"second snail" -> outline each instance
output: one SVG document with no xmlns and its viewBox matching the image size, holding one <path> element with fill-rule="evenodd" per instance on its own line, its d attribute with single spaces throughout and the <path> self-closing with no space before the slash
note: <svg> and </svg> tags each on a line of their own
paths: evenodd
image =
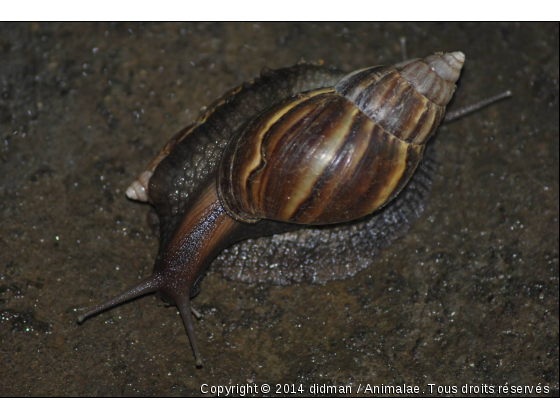
<svg viewBox="0 0 560 420">
<path fill-rule="evenodd" d="M 509 92 L 446 115 L 446 107 L 453 95 L 465 58 L 462 52 L 433 54 L 423 59 L 411 59 L 398 64 L 370 67 L 347 74 L 318 65 L 302 63 L 292 67 L 275 70 L 264 69 L 260 76 L 226 93 L 194 123 L 176 134 L 127 191 L 128 198 L 149 202 L 155 206 L 160 222 L 160 245 L 152 275 L 126 291 L 95 307 L 80 317 L 79 321 L 133 298 L 156 291 L 166 303 L 178 306 L 198 366 L 203 365 L 192 315 L 199 316 L 190 301 L 200 290 L 200 284 L 210 263 L 226 248 L 239 241 L 299 229 L 307 225 L 332 225 L 360 219 L 378 221 L 373 240 L 390 242 L 406 230 L 394 222 L 420 212 L 427 196 L 418 185 L 399 195 L 410 181 L 423 158 L 426 144 L 444 119 L 451 120 L 507 96 Z"/>
</svg>

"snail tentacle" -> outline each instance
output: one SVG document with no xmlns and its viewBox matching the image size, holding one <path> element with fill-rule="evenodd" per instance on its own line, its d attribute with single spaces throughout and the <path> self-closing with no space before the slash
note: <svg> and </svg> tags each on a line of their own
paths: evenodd
<svg viewBox="0 0 560 420">
<path fill-rule="evenodd" d="M 188 296 L 183 296 L 180 300 L 176 302 L 184 324 L 195 358 L 195 363 L 197 367 L 202 367 L 202 360 L 200 354 L 199 348 L 194 327 L 193 319 L 191 315 L 192 309 Z"/>
<path fill-rule="evenodd" d="M 151 276 L 136 284 L 136 285 L 116 295 L 112 298 L 96 306 L 79 317 L 77 321 L 78 323 L 82 323 L 86 319 L 96 314 L 130 300 L 150 293 L 157 292 L 159 289 L 158 278 Z"/>
<path fill-rule="evenodd" d="M 493 104 L 504 99 L 510 98 L 513 94 L 511 90 L 508 90 L 499 94 L 482 100 L 467 106 L 446 113 L 443 119 L 442 124 L 450 123 L 459 119 L 469 114 L 479 110 L 485 107 Z"/>
</svg>

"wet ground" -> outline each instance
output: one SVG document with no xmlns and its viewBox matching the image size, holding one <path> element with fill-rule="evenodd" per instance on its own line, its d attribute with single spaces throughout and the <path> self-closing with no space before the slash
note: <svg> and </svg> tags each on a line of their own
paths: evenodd
<svg viewBox="0 0 560 420">
<path fill-rule="evenodd" d="M 312 384 L 343 385 L 417 385 L 430 396 L 430 384 L 450 386 L 479 385 L 549 386 L 523 390 L 525 395 L 559 395 L 559 251 L 559 89 L 558 24 L 145 24 L 2 24 L 0 37 L 0 396 L 200 396 L 200 385 L 301 384 L 307 392 Z M 166 308 L 150 295 L 76 325 L 76 318 L 82 311 L 150 273 L 159 239 L 147 221 L 151 207 L 132 202 L 123 195 L 127 186 L 175 132 L 193 120 L 202 108 L 231 87 L 257 75 L 261 67 L 282 67 L 303 60 L 320 60 L 346 70 L 401 61 L 400 36 L 406 36 L 409 56 L 424 56 L 434 51 L 462 50 L 468 58 L 453 105 L 467 104 L 511 88 L 515 97 L 441 129 L 435 140 L 439 162 L 432 198 L 422 218 L 407 235 L 381 254 L 369 268 L 345 280 L 285 287 L 227 281 L 218 269 L 210 272 L 195 303 L 204 315 L 196 327 L 206 366 L 196 370 L 186 334 L 175 308 Z"/>
</svg>

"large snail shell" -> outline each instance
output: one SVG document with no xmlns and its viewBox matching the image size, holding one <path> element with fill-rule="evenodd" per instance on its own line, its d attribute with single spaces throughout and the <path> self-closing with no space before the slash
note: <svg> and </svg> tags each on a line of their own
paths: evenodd
<svg viewBox="0 0 560 420">
<path fill-rule="evenodd" d="M 394 198 L 408 182 L 422 158 L 425 143 L 434 133 L 445 113 L 445 107 L 451 98 L 464 61 L 464 55 L 459 52 L 447 54 L 439 54 L 390 66 L 379 66 L 353 72 L 340 80 L 334 87 L 318 89 L 293 96 L 268 108 L 238 130 L 225 148 L 218 175 L 218 192 L 223 204 L 229 213 L 241 221 L 252 222 L 264 219 L 303 224 L 324 224 L 344 222 L 370 214 Z"/>
</svg>

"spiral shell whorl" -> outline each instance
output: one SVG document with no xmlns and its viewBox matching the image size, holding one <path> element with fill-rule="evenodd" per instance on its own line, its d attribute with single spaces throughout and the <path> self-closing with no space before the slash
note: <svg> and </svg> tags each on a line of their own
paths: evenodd
<svg viewBox="0 0 560 420">
<path fill-rule="evenodd" d="M 388 132 L 407 143 L 423 144 L 433 135 L 445 112 L 445 107 L 455 91 L 455 82 L 458 78 L 464 61 L 464 55 L 458 51 L 454 53 L 436 54 L 423 59 L 413 59 L 391 66 L 377 66 L 353 72 L 339 81 L 335 87 L 338 92 L 350 100 L 375 122 Z"/>
<path fill-rule="evenodd" d="M 460 73 L 465 61 L 465 56 L 461 51 L 450 53 L 437 53 L 428 57 L 423 60 L 426 64 L 430 65 L 432 70 L 440 77 L 447 82 L 454 83 L 458 80 Z"/>
<path fill-rule="evenodd" d="M 416 59 L 397 64 L 394 67 L 407 81 L 415 89 L 431 101 L 440 106 L 445 107 L 452 97 L 455 90 L 455 83 L 458 79 L 465 60 L 465 55 L 461 52 L 454 52 L 452 53 L 439 53 L 429 56 L 424 59 Z"/>
</svg>

